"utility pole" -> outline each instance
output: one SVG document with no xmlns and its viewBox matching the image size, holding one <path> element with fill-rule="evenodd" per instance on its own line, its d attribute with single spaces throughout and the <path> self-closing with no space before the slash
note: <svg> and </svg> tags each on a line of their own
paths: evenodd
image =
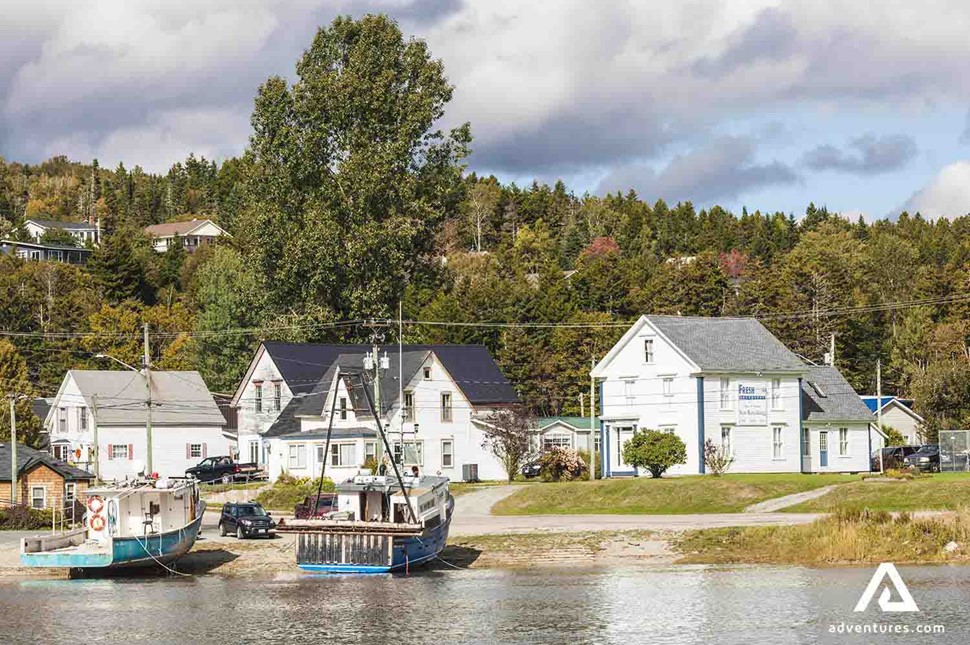
<svg viewBox="0 0 970 645">
<path fill-rule="evenodd" d="M 596 479 L 595 467 L 596 463 L 595 432 L 596 434 L 595 421 L 595 413 L 596 409 L 595 398 L 595 379 L 592 374 L 592 371 L 595 367 L 595 357 L 591 357 L 590 394 L 590 403 L 589 408 L 590 418 L 590 481 Z"/>
<path fill-rule="evenodd" d="M 100 481 L 99 446 L 98 419 L 98 403 L 97 394 L 92 394 L 92 424 L 93 440 L 92 455 L 94 466 L 95 481 Z"/>
<path fill-rule="evenodd" d="M 880 435 L 882 434 L 882 403 L 881 380 L 881 359 L 877 359 L 876 372 L 877 405 L 877 425 Z M 880 457 L 880 472 L 884 472 L 883 455 L 883 450 L 880 449 L 879 453 Z"/>
<path fill-rule="evenodd" d="M 144 349 L 143 366 L 147 389 L 147 396 L 146 405 L 147 409 L 146 424 L 147 450 L 146 465 L 146 473 L 150 478 L 153 473 L 153 412 L 151 370 L 149 336 L 149 326 L 146 322 L 143 327 L 144 331 Z"/>
<path fill-rule="evenodd" d="M 17 450 L 16 417 L 16 411 L 15 406 L 17 398 L 15 395 L 10 395 L 10 402 L 11 453 L 11 505 L 16 507 L 17 501 L 17 490 L 18 484 L 17 477 L 18 473 Z"/>
</svg>

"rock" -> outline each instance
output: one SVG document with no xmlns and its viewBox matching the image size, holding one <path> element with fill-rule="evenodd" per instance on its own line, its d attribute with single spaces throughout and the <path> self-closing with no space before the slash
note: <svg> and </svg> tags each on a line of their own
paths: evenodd
<svg viewBox="0 0 970 645">
<path fill-rule="evenodd" d="M 943 548 L 945 552 L 950 553 L 954 552 L 954 551 L 958 550 L 960 545 L 954 541 L 949 541 Z"/>
</svg>

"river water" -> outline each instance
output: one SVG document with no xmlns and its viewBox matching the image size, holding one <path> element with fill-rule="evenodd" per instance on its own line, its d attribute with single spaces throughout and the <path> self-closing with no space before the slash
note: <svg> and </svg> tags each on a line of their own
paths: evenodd
<svg viewBox="0 0 970 645">
<path fill-rule="evenodd" d="M 898 567 L 920 610 L 914 614 L 881 614 L 875 600 L 865 614 L 852 612 L 875 568 L 817 570 L 787 567 L 724 567 L 672 566 L 558 571 L 438 570 L 403 576 L 317 576 L 293 574 L 266 581 L 217 577 L 46 581 L 32 580 L 0 580 L 0 641 L 7 643 L 284 643 L 320 642 L 417 644 L 422 643 L 834 643 L 913 642 L 970 643 L 970 567 Z M 906 626 L 910 633 L 891 636 L 833 634 L 841 625 L 872 624 Z M 947 632 L 934 636 L 916 635 L 921 625 L 942 625 Z"/>
</svg>

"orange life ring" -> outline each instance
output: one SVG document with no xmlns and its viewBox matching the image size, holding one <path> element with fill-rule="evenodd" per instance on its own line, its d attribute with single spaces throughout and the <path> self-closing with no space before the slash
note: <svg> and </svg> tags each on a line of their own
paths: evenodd
<svg viewBox="0 0 970 645">
<path fill-rule="evenodd" d="M 104 507 L 104 502 L 102 497 L 98 496 L 93 496 L 88 499 L 87 504 L 87 508 L 94 514 L 98 514 Z"/>
<path fill-rule="evenodd" d="M 100 531 L 104 529 L 105 525 L 105 519 L 100 515 L 95 514 L 90 520 L 89 523 L 90 528 L 95 531 Z"/>
</svg>

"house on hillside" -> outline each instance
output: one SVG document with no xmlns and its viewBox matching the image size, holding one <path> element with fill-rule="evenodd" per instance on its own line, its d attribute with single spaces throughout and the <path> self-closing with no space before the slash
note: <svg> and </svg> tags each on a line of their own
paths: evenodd
<svg viewBox="0 0 970 645">
<path fill-rule="evenodd" d="M 378 433 L 360 386 L 365 356 L 372 350 L 370 346 L 273 343 L 262 343 L 235 395 L 234 403 L 239 409 L 239 439 L 243 460 L 257 455 L 274 480 L 283 472 L 296 476 L 318 476 L 325 460 L 328 474 L 338 480 L 355 474 L 377 452 Z M 432 345 L 405 345 L 401 353 L 396 344 L 379 348 L 380 357 L 386 357 L 387 367 L 381 371 L 379 413 L 399 462 L 406 468 L 417 466 L 421 472 L 441 473 L 455 480 L 466 479 L 472 467 L 480 479 L 504 479 L 504 471 L 495 457 L 482 446 L 481 419 L 493 410 L 519 402 L 514 390 L 501 373 L 486 348 L 479 346 Z M 329 454 L 324 454 L 331 407 L 335 406 Z"/>
<path fill-rule="evenodd" d="M 913 400 L 893 396 L 883 395 L 881 399 L 882 417 L 882 425 L 894 428 L 902 434 L 908 445 L 918 445 L 922 443 L 922 438 L 924 419 L 913 410 Z M 873 415 L 878 413 L 880 406 L 880 401 L 876 395 L 868 395 L 861 398 Z"/>
<path fill-rule="evenodd" d="M 734 455 L 731 472 L 814 472 L 834 470 L 869 470 L 871 413 L 867 416 L 850 400 L 859 398 L 842 378 L 835 387 L 836 371 L 817 372 L 789 350 L 754 318 L 711 318 L 650 315 L 641 317 L 594 368 L 591 375 L 600 381 L 602 465 L 603 477 L 636 475 L 635 469 L 624 461 L 621 450 L 638 429 L 646 428 L 678 434 L 687 447 L 687 464 L 672 467 L 670 474 L 704 473 L 703 448 L 708 438 Z M 836 460 L 832 454 L 833 431 L 838 435 L 839 446 L 848 441 L 853 459 Z M 806 386 L 815 394 L 805 402 L 823 400 L 818 410 L 802 408 Z M 803 447 L 803 428 L 809 428 L 816 440 Z M 836 419 L 840 411 L 851 412 L 850 419 Z M 817 394 L 813 381 L 825 395 Z"/>
<path fill-rule="evenodd" d="M 18 443 L 17 448 L 17 500 L 19 504 L 27 504 L 34 508 L 43 509 L 55 507 L 63 508 L 65 504 L 73 502 L 88 486 L 95 477 L 90 473 L 57 460 L 47 453 Z M 12 448 L 10 443 L 0 443 L 0 505 L 9 506 L 12 499 Z"/>
<path fill-rule="evenodd" d="M 51 451 L 56 458 L 98 474 L 102 480 L 121 480 L 134 477 L 145 471 L 147 455 L 147 402 L 149 398 L 146 377 L 140 373 L 129 371 L 70 370 L 66 374 L 45 420 Z M 183 476 L 186 469 L 195 465 L 205 457 L 231 454 L 233 441 L 224 434 L 225 419 L 199 373 L 194 371 L 152 371 L 151 376 L 153 470 L 163 477 Z M 95 464 L 95 437 L 97 437 L 97 468 Z"/>
<path fill-rule="evenodd" d="M 84 247 L 75 247 L 57 244 L 42 244 L 38 242 L 22 242 L 4 239 L 0 241 L 0 253 L 14 255 L 22 259 L 27 260 L 46 262 L 59 262 L 77 265 L 85 265 L 92 255 L 92 249 Z"/>
<path fill-rule="evenodd" d="M 75 222 L 58 221 L 38 218 L 31 218 L 24 221 L 22 226 L 31 239 L 39 243 L 46 232 L 57 230 L 63 230 L 75 237 L 81 246 L 87 245 L 96 246 L 100 244 L 101 234 L 99 223 Z"/>
<path fill-rule="evenodd" d="M 158 252 L 165 252 L 177 238 L 188 252 L 193 252 L 201 246 L 214 242 L 217 238 L 230 235 L 210 219 L 194 219 L 185 221 L 164 223 L 149 226 L 144 229 L 152 238 L 153 248 Z"/>
</svg>

